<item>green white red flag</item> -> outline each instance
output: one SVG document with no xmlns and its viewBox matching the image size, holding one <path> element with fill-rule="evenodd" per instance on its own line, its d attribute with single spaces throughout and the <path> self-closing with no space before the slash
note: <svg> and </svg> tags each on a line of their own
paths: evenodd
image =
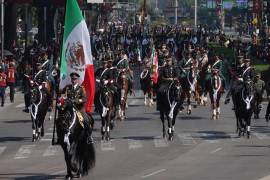
<svg viewBox="0 0 270 180">
<path fill-rule="evenodd" d="M 62 50 L 61 59 L 60 78 L 60 89 L 64 88 L 66 85 L 71 84 L 70 73 L 75 72 L 80 75 L 80 82 L 85 88 L 87 96 L 86 108 L 86 112 L 91 112 L 92 105 L 94 101 L 95 87 L 94 67 L 93 64 L 91 48 L 90 40 L 90 36 L 85 20 L 82 15 L 81 11 L 77 2 L 77 0 L 67 0 L 66 6 L 65 19 Z"/>
<path fill-rule="evenodd" d="M 152 53 L 151 57 L 152 61 L 152 79 L 154 84 L 157 84 L 158 78 L 158 59 L 157 52 L 155 50 L 154 45 L 152 48 Z"/>
</svg>

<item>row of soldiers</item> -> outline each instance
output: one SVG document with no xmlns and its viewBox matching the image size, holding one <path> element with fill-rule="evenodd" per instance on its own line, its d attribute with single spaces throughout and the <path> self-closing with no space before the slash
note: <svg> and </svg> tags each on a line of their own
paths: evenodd
<svg viewBox="0 0 270 180">
<path fill-rule="evenodd" d="M 15 72 L 16 74 L 15 66 L 14 62 L 10 61 L 12 62 L 6 62 L 8 63 L 2 62 L 0 65 L 0 90 L 1 106 L 3 107 L 5 103 L 6 92 L 6 88 L 9 87 L 10 91 L 9 95 L 10 97 L 10 102 L 12 103 L 14 102 L 15 86 Z"/>
</svg>

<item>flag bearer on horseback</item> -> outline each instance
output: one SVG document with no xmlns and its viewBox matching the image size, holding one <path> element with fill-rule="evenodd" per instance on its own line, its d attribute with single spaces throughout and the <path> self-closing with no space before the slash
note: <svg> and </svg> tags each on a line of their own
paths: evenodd
<svg viewBox="0 0 270 180">
<path fill-rule="evenodd" d="M 165 93 L 168 88 L 169 88 L 169 84 L 173 81 L 178 81 L 178 73 L 177 68 L 174 67 L 172 63 L 172 57 L 168 56 L 170 57 L 166 57 L 166 62 L 165 66 L 161 68 L 159 74 L 160 82 L 158 90 L 158 93 L 161 94 Z M 159 110 L 161 104 L 159 98 L 157 98 L 157 110 Z M 157 97 L 159 97 L 158 95 Z"/>
<path fill-rule="evenodd" d="M 66 86 L 64 89 L 65 94 L 68 99 L 71 100 L 72 103 L 76 109 L 77 110 L 81 112 L 85 112 L 84 107 L 86 100 L 86 94 L 85 89 L 81 86 L 79 84 L 79 80 L 78 80 L 80 76 L 78 73 L 74 72 L 70 74 L 71 80 L 71 84 Z"/>
</svg>

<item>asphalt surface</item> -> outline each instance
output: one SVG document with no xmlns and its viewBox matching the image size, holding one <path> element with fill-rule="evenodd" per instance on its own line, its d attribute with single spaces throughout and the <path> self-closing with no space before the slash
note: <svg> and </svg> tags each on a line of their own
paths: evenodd
<svg viewBox="0 0 270 180">
<path fill-rule="evenodd" d="M 124 121 L 116 121 L 115 129 L 111 133 L 112 140 L 109 142 L 102 142 L 100 132 L 100 118 L 95 114 L 95 130 L 93 134 L 95 141 L 96 153 L 97 159 L 95 168 L 90 172 L 88 176 L 81 179 L 102 180 L 138 180 L 142 179 L 153 180 L 237 180 L 247 180 L 270 179 L 270 168 L 269 164 L 270 160 L 270 132 L 269 125 L 265 122 L 264 118 L 257 120 L 252 119 L 252 130 L 250 140 L 244 137 L 238 138 L 235 132 L 236 128 L 236 124 L 233 112 L 230 104 L 225 106 L 222 99 L 221 115 L 220 119 L 215 121 L 211 119 L 210 105 L 194 108 L 191 115 L 187 115 L 185 111 L 178 115 L 175 128 L 175 138 L 171 143 L 165 139 L 161 138 L 162 132 L 161 122 L 159 118 L 159 114 L 154 107 L 144 106 L 142 95 L 137 89 L 135 90 L 136 97 L 132 96 L 129 99 L 129 106 L 127 110 L 127 119 Z M 22 112 L 23 106 L 23 97 L 21 93 L 16 93 L 15 103 L 10 104 L 8 99 L 6 106 L 0 109 L 0 179 L 64 179 L 65 173 L 65 166 L 63 153 L 60 147 L 51 145 L 53 121 L 46 119 L 45 126 L 45 137 L 38 142 L 32 143 L 31 140 L 32 132 L 31 128 L 30 115 Z M 260 117 L 264 117 L 266 106 L 265 103 Z"/>
</svg>

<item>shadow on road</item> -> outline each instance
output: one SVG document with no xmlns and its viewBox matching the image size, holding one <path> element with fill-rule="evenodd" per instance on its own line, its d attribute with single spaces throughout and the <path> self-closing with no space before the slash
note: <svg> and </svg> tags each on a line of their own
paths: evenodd
<svg viewBox="0 0 270 180">
<path fill-rule="evenodd" d="M 31 122 L 30 118 L 29 120 L 13 120 L 7 121 L 3 121 L 3 123 L 11 124 L 24 123 L 31 123 Z"/>
<path fill-rule="evenodd" d="M 13 142 L 22 141 L 29 141 L 32 139 L 29 137 L 0 137 L 0 143 L 6 142 L 10 142 L 15 141 Z"/>
<path fill-rule="evenodd" d="M 129 137 L 124 137 L 121 139 L 135 140 L 147 140 L 145 141 L 149 140 L 153 140 L 156 138 L 153 136 L 127 136 Z"/>
<path fill-rule="evenodd" d="M 62 179 L 64 178 L 63 175 L 53 175 L 39 174 L 23 173 L 15 173 L 11 174 L 0 174 L 0 179 L 13 180 L 39 180 L 56 179 Z M 22 177 L 17 177 L 20 176 Z"/>
</svg>

